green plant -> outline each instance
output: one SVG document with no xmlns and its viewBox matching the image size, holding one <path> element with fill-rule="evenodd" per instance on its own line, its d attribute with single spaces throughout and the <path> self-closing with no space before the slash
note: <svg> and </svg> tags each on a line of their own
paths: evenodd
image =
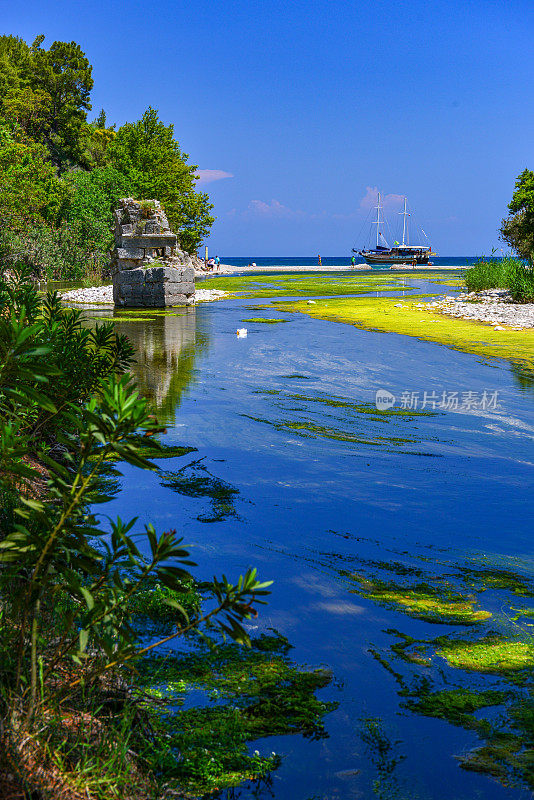
<svg viewBox="0 0 534 800">
<path fill-rule="evenodd" d="M 500 260 L 488 261 L 483 257 L 476 262 L 471 268 L 467 269 L 464 275 L 464 280 L 468 290 L 476 292 L 494 288 L 509 289 L 513 300 L 519 303 L 527 303 L 534 302 L 534 272 L 532 267 L 515 258 L 508 256 Z"/>
<path fill-rule="evenodd" d="M 154 200 L 140 200 L 140 209 L 144 220 L 145 220 L 154 213 L 156 208 Z"/>
<path fill-rule="evenodd" d="M 157 534 L 151 525 L 144 528 L 149 555 L 142 554 L 132 534 L 136 520 L 110 522 L 111 532 L 100 529 L 88 506 L 106 501 L 103 484 L 108 478 L 109 463 L 119 460 L 148 470 L 155 467 L 142 455 L 145 437 L 160 430 L 128 375 L 118 375 L 131 354 L 110 329 L 102 328 L 93 333 L 81 327 L 79 315 L 64 309 L 53 294 L 43 301 L 20 273 L 14 286 L 0 280 L 0 296 L 3 312 L 0 316 L 0 490 L 12 496 L 14 487 L 21 493 L 12 513 L 5 515 L 0 548 L 0 601 L 11 626 L 3 628 L 0 691 L 5 746 L 24 772 L 35 759 L 42 738 L 36 731 L 48 731 L 49 719 L 59 710 L 79 719 L 79 705 L 85 696 L 100 697 L 123 680 L 120 668 L 132 666 L 142 655 L 207 624 L 240 643 L 250 642 L 241 622 L 256 615 L 270 584 L 258 582 L 255 570 L 249 570 L 234 584 L 224 576 L 203 584 L 204 606 L 187 600 L 187 588 L 193 581 L 189 568 L 194 565 L 175 530 Z M 144 592 L 152 588 L 156 580 L 161 602 L 171 610 L 173 629 L 144 647 L 139 644 L 139 631 L 134 624 Z M 39 430 L 47 430 L 50 441 L 47 451 L 37 448 Z M 78 375 L 70 375 L 77 355 L 85 362 Z"/>
<path fill-rule="evenodd" d="M 508 287 L 514 301 L 522 303 L 534 303 L 534 270 L 532 266 L 518 263 L 515 268 L 511 273 L 509 279 Z"/>
</svg>

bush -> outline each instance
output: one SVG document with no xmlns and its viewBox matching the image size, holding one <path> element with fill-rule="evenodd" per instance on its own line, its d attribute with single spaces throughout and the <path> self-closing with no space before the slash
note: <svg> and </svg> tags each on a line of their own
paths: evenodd
<svg viewBox="0 0 534 800">
<path fill-rule="evenodd" d="M 529 303 L 534 302 L 534 272 L 532 267 L 513 257 L 506 257 L 501 260 L 489 261 L 482 257 L 470 269 L 466 270 L 464 278 L 467 289 L 476 292 L 496 288 L 509 290 L 514 301 L 520 303 Z"/>
<path fill-rule="evenodd" d="M 510 275 L 521 262 L 517 259 L 508 257 L 498 260 L 488 260 L 482 256 L 471 268 L 467 269 L 464 275 L 465 284 L 469 291 L 481 291 L 494 288 L 509 288 Z"/>
<path fill-rule="evenodd" d="M 522 303 L 534 303 L 534 272 L 532 267 L 518 263 L 515 269 L 510 272 L 508 287 L 515 302 Z"/>
<path fill-rule="evenodd" d="M 0 762 L 9 753 L 10 771 L 20 776 L 32 796 L 59 796 L 60 782 L 84 784 L 94 798 L 110 797 L 98 758 L 91 766 L 80 755 L 95 750 L 86 731 L 92 729 L 105 744 L 102 760 L 115 751 L 113 730 L 106 740 L 105 715 L 97 718 L 98 710 L 118 708 L 119 721 L 131 730 L 124 712 L 129 698 L 123 668 L 147 652 L 208 623 L 239 642 L 250 641 L 241 624 L 256 615 L 267 585 L 257 582 L 255 570 L 248 570 L 234 586 L 224 577 L 201 585 L 209 610 L 189 601 L 184 589 L 194 584 L 188 567 L 194 566 L 174 529 L 158 536 L 152 526 L 145 526 L 145 556 L 130 533 L 137 520 L 111 522 L 111 532 L 100 529 L 88 506 L 106 501 L 101 482 L 109 473 L 109 464 L 122 461 L 141 468 L 155 469 L 142 454 L 145 436 L 158 432 L 158 426 L 128 375 L 116 375 L 126 367 L 132 351 L 110 326 L 100 326 L 96 332 L 82 325 L 79 313 L 63 308 L 54 294 L 42 300 L 20 270 L 12 284 L 0 278 L 0 498 L 6 502 L 0 540 Z M 164 587 L 156 598 L 170 607 L 174 629 L 161 639 L 141 648 L 142 633 L 134 629 L 129 601 L 137 594 L 148 608 L 143 592 L 154 584 Z M 136 797 L 129 788 L 119 796 Z M 124 740 L 123 726 L 118 728 L 118 739 Z M 113 773 L 121 765 L 109 762 Z M 70 737 L 67 750 L 61 745 Z"/>
</svg>

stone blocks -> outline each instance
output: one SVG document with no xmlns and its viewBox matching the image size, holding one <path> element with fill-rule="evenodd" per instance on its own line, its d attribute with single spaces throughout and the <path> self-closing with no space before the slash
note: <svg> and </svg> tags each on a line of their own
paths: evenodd
<svg viewBox="0 0 534 800">
<path fill-rule="evenodd" d="M 192 304 L 195 292 L 193 261 L 190 255 L 177 249 L 177 236 L 171 232 L 166 216 L 158 200 L 137 201 L 132 198 L 126 198 L 119 201 L 119 206 L 113 213 L 115 225 L 115 247 L 111 254 L 111 269 L 113 281 L 113 294 L 115 305 L 125 307 L 160 307 Z"/>
<path fill-rule="evenodd" d="M 194 300 L 195 285 L 194 280 L 194 272 L 191 268 L 182 269 L 160 266 L 146 269 L 141 268 L 119 271 L 113 277 L 113 297 L 115 305 L 119 307 L 161 307 L 193 304 Z"/>
</svg>

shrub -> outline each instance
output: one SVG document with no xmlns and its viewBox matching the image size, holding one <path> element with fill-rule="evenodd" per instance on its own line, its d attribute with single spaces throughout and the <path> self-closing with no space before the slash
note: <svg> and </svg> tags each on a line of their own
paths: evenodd
<svg viewBox="0 0 534 800">
<path fill-rule="evenodd" d="M 464 278 L 466 286 L 469 291 L 481 291 L 495 288 L 508 289 L 514 301 L 520 303 L 529 303 L 534 302 L 534 272 L 532 267 L 513 257 L 506 257 L 501 260 L 489 261 L 483 257 L 465 272 Z"/>
<path fill-rule="evenodd" d="M 209 611 L 187 601 L 183 588 L 192 584 L 189 555 L 174 529 L 158 536 L 151 525 L 145 528 L 147 556 L 140 551 L 130 532 L 137 520 L 111 522 L 111 532 L 100 529 L 88 506 L 107 501 L 101 486 L 109 471 L 109 464 L 122 461 L 145 469 L 155 468 L 141 453 L 145 435 L 156 433 L 158 426 L 128 375 L 116 375 L 126 366 L 132 350 L 106 325 L 95 333 L 81 325 L 79 313 L 63 308 L 54 294 L 43 301 L 20 270 L 13 285 L 0 278 L 0 495 L 10 502 L 2 521 L 0 557 L 0 753 L 10 753 L 10 769 L 26 780 L 28 792 L 41 796 L 58 796 L 58 772 L 83 782 L 85 765 L 78 756 L 72 759 L 54 743 L 54 724 L 58 725 L 57 742 L 73 736 L 71 754 L 85 747 L 82 728 L 92 728 L 104 740 L 103 718 L 96 719 L 96 708 L 123 706 L 125 682 L 118 669 L 168 641 L 208 623 L 239 642 L 249 642 L 241 622 L 254 616 L 268 585 L 257 582 L 255 570 L 248 570 L 234 586 L 224 577 L 201 585 Z M 159 599 L 172 610 L 173 632 L 141 648 L 140 634 L 133 625 L 129 600 L 150 586 L 151 580 L 164 587 Z M 48 447 L 40 447 L 45 430 L 49 439 Z M 114 750 L 112 739 L 105 752 Z M 14 501 L 13 489 L 21 495 Z"/>
<path fill-rule="evenodd" d="M 508 286 L 514 301 L 521 303 L 534 303 L 534 271 L 532 267 L 518 262 L 516 268 L 510 272 Z"/>
<path fill-rule="evenodd" d="M 467 269 L 464 275 L 465 283 L 469 291 L 481 291 L 494 288 L 509 288 L 510 275 L 521 262 L 514 258 L 508 257 L 497 260 L 488 260 L 482 256 L 471 268 Z"/>
</svg>

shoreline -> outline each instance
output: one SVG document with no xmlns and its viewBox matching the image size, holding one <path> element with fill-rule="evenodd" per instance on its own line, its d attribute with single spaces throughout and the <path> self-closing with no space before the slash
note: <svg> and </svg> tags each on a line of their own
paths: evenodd
<svg viewBox="0 0 534 800">
<path fill-rule="evenodd" d="M 196 276 L 206 278 L 222 275 L 247 273 L 252 274 L 283 272 L 347 272 L 366 271 L 374 273 L 405 272 L 409 273 L 423 271 L 442 271 L 459 270 L 464 271 L 469 265 L 418 265 L 414 267 L 409 266 L 393 265 L 389 268 L 374 269 L 368 264 L 357 264 L 353 267 L 349 265 L 313 265 L 309 266 L 303 265 L 279 265 L 248 267 L 250 266 L 234 266 L 230 264 L 220 264 L 218 270 L 208 271 L 196 271 Z"/>
</svg>

